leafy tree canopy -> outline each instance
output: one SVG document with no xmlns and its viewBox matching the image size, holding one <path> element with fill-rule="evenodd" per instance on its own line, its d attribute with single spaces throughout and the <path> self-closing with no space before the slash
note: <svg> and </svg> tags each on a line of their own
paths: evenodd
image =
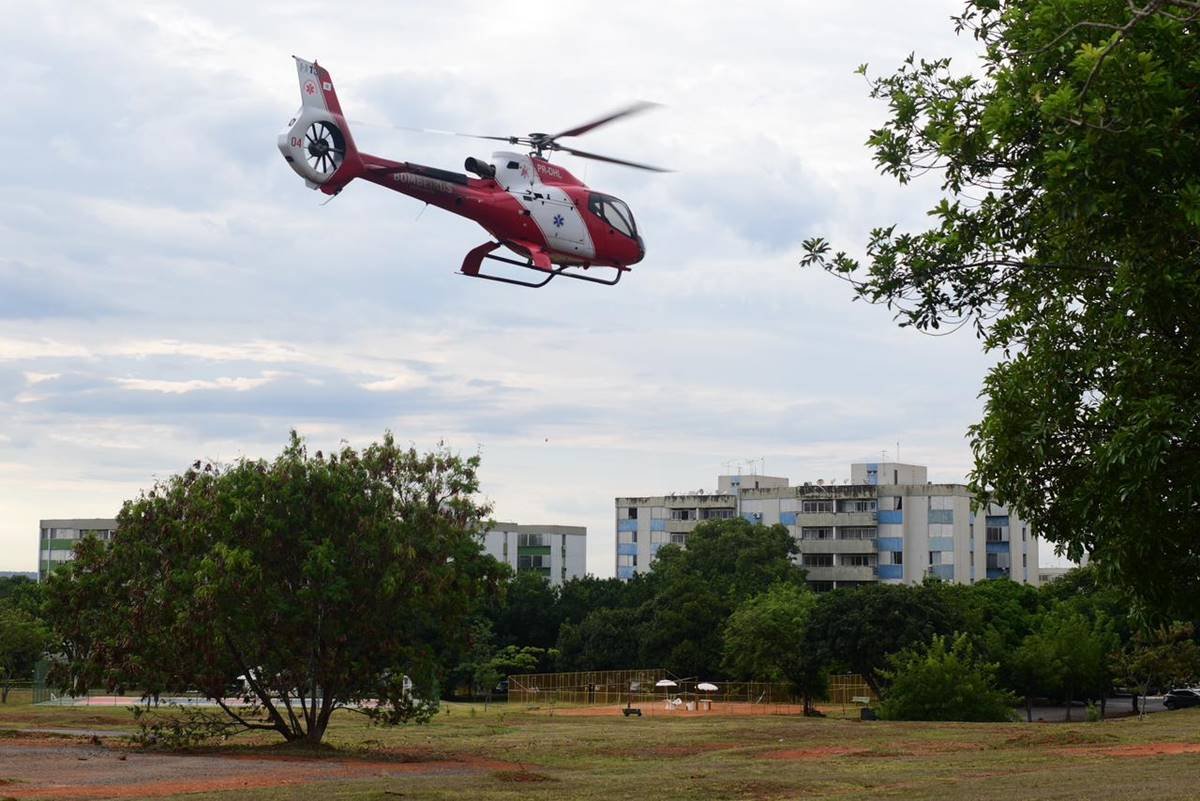
<svg viewBox="0 0 1200 801">
<path fill-rule="evenodd" d="M 41 621 L 9 600 L 0 601 L 0 703 L 7 703 L 9 692 L 14 682 L 32 680 L 35 663 L 42 655 L 50 640 L 48 631 Z"/>
<path fill-rule="evenodd" d="M 820 660 L 827 664 L 861 674 L 877 695 L 883 696 L 882 687 L 887 679 L 883 672 L 889 655 L 929 642 L 934 635 L 951 633 L 963 629 L 963 611 L 953 587 L 938 581 L 930 581 L 915 587 L 901 585 L 873 584 L 822 594 L 812 612 L 808 629 L 808 641 Z"/>
<path fill-rule="evenodd" d="M 825 672 L 816 649 L 806 642 L 809 620 L 817 602 L 815 594 L 803 587 L 791 584 L 778 584 L 740 604 L 729 617 L 724 625 L 722 667 L 727 675 L 739 679 L 791 683 L 805 699 L 806 710 L 812 710 L 812 697 L 821 695 L 826 687 Z"/>
<path fill-rule="evenodd" d="M 1000 359 L 984 382 L 985 416 L 972 430 L 975 491 L 1018 508 L 1037 532 L 1076 559 L 1089 552 L 1109 577 L 1128 586 L 1151 611 L 1189 619 L 1200 615 L 1200 555 L 1193 522 L 1200 508 L 1200 26 L 1200 6 L 1190 0 L 970 0 L 955 25 L 980 42 L 983 65 L 973 73 L 954 71 L 948 59 L 908 59 L 894 75 L 870 80 L 871 94 L 888 102 L 890 119 L 868 138 L 880 169 L 903 183 L 933 171 L 941 176 L 943 196 L 931 210 L 928 229 L 909 233 L 893 225 L 872 230 L 863 264 L 818 238 L 807 240 L 803 264 L 818 265 L 851 283 L 858 298 L 890 307 L 902 325 L 941 332 L 969 324 Z"/>
<path fill-rule="evenodd" d="M 196 464 L 124 504 L 110 546 L 84 540 L 70 566 L 50 576 L 49 616 L 69 647 L 63 682 L 69 687 L 138 687 L 149 695 L 195 689 L 218 702 L 237 726 L 275 730 L 289 740 L 320 741 L 334 708 L 366 702 L 360 710 L 387 723 L 427 718 L 436 703 L 435 673 L 447 644 L 461 638 L 478 597 L 503 573 L 494 559 L 482 555 L 477 535 L 488 509 L 476 502 L 478 457 L 464 459 L 442 448 L 426 454 L 398 448 L 390 434 L 359 452 L 347 446 L 333 455 L 311 454 L 294 431 L 290 443 L 273 462 L 243 460 L 229 467 Z M 223 699 L 238 691 L 254 704 L 247 710 L 226 706 Z"/>
<path fill-rule="evenodd" d="M 989 721 L 1010 721 L 1013 717 L 1010 695 L 995 687 L 995 666 L 981 661 L 977 658 L 966 636 L 960 635 L 949 640 L 943 636 L 934 636 L 929 644 L 904 650 L 890 658 L 890 669 L 882 672 L 889 681 L 889 688 L 880 706 L 880 717 L 888 720 L 958 721 L 982 722 Z"/>
</svg>

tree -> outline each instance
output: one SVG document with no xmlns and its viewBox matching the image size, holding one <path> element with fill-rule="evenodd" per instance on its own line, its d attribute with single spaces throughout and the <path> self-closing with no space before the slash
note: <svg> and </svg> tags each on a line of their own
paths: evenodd
<svg viewBox="0 0 1200 801">
<path fill-rule="evenodd" d="M 22 610 L 35 617 L 40 617 L 42 613 L 42 606 L 44 602 L 44 585 L 37 582 L 25 576 L 13 576 L 9 577 L 0 577 L 0 602 Z"/>
<path fill-rule="evenodd" d="M 948 586 L 936 580 L 916 586 L 871 584 L 834 591 L 820 595 L 809 622 L 808 640 L 819 661 L 826 664 L 838 664 L 861 675 L 874 692 L 881 697 L 887 679 L 883 672 L 889 655 L 929 642 L 934 635 L 951 633 L 963 628 L 962 610 Z"/>
<path fill-rule="evenodd" d="M 1194 638 L 1195 630 L 1191 624 L 1177 622 L 1171 625 L 1137 632 L 1132 642 L 1116 656 L 1114 670 L 1135 692 L 1135 704 L 1143 717 L 1145 706 L 1144 699 L 1152 687 L 1164 687 L 1189 684 L 1200 675 L 1200 647 Z"/>
<path fill-rule="evenodd" d="M 1117 650 L 1119 644 L 1110 622 L 1102 616 L 1093 622 L 1067 603 L 1050 611 L 1043 619 L 1039 630 L 1028 637 L 1022 647 L 1034 658 L 1039 659 L 1045 670 L 1041 677 L 1050 689 L 1059 693 L 1066 705 L 1066 720 L 1071 720 L 1071 704 L 1080 696 L 1104 699 L 1111 688 L 1111 654 Z"/>
<path fill-rule="evenodd" d="M 32 678 L 35 663 L 42 655 L 49 641 L 49 634 L 40 620 L 8 601 L 0 601 L 0 703 L 7 703 L 9 693 L 14 683 Z"/>
<path fill-rule="evenodd" d="M 654 574 L 639 573 L 627 580 L 613 578 L 601 579 L 594 576 L 574 577 L 567 580 L 561 585 L 559 592 L 559 607 L 562 622 L 578 624 L 593 611 L 604 608 L 631 608 L 638 607 L 653 596 Z"/>
<path fill-rule="evenodd" d="M 792 560 L 799 552 L 798 545 L 784 526 L 778 524 L 770 526 L 756 525 L 741 518 L 704 520 L 688 535 L 686 548 L 668 545 L 659 550 L 652 574 L 660 589 L 686 577 L 694 577 L 700 580 L 732 607 L 744 600 L 765 590 L 775 583 L 803 584 L 806 573 Z"/>
<path fill-rule="evenodd" d="M 1109 578 L 1128 586 L 1148 608 L 1189 620 L 1200 614 L 1200 556 L 1193 525 L 1200 499 L 1200 247 L 1200 6 L 1190 0 L 968 0 L 956 28 L 971 32 L 984 50 L 979 75 L 952 73 L 949 59 L 908 59 L 895 75 L 871 80 L 871 96 L 887 100 L 891 118 L 868 138 L 880 169 L 904 183 L 931 171 L 941 174 L 943 197 L 930 211 L 930 228 L 910 234 L 890 225 L 871 231 L 864 265 L 819 238 L 808 239 L 803 265 L 817 265 L 850 282 L 857 297 L 892 308 L 900 324 L 926 330 L 972 325 L 986 348 L 1001 357 L 984 381 L 985 416 L 970 431 L 975 459 L 972 487 L 980 496 L 1016 507 L 1038 533 L 1076 559 L 1088 552 Z"/>
<path fill-rule="evenodd" d="M 880 717 L 887 720 L 956 721 L 984 722 L 989 721 L 1010 721 L 1013 717 L 1010 694 L 995 688 L 995 665 L 978 661 L 966 635 L 957 635 L 948 644 L 945 636 L 934 636 L 928 645 L 903 650 L 889 658 L 891 669 L 883 672 L 890 686 L 880 705 Z"/>
<path fill-rule="evenodd" d="M 138 687 L 148 695 L 195 689 L 219 704 L 232 728 L 275 730 L 288 740 L 321 741 L 334 709 L 350 706 L 384 723 L 427 719 L 436 707 L 435 676 L 448 645 L 461 639 L 479 594 L 494 588 L 501 571 L 496 561 L 483 555 L 477 535 L 488 509 L 476 502 L 478 457 L 464 459 L 442 448 L 426 454 L 398 448 L 390 434 L 359 452 L 345 445 L 337 454 L 311 456 L 296 433 L 274 462 L 243 460 L 226 468 L 197 464 L 124 504 L 111 545 L 81 543 L 70 566 L 50 576 L 50 618 L 70 649 L 62 683 L 69 689 L 89 686 Z M 238 688 L 254 706 L 245 711 L 225 704 L 224 699 Z"/>
<path fill-rule="evenodd" d="M 719 675 L 722 649 L 721 634 L 726 617 L 742 602 L 778 583 L 804 587 L 805 571 L 792 561 L 799 548 L 784 525 L 757 526 L 741 518 L 701 522 L 688 536 L 686 549 L 671 545 L 659 549 L 651 584 L 656 594 L 640 608 L 646 624 L 642 630 L 641 664 L 664 667 L 677 675 L 715 677 Z"/>
<path fill-rule="evenodd" d="M 779 584 L 743 602 L 729 617 L 724 626 L 722 666 L 726 674 L 734 678 L 789 683 L 802 695 L 806 714 L 814 713 L 813 699 L 823 693 L 827 685 L 825 670 L 806 638 L 809 619 L 817 602 L 814 594 L 805 588 L 789 584 Z"/>
<path fill-rule="evenodd" d="M 556 642 L 561 621 L 558 605 L 559 594 L 546 578 L 533 571 L 517 572 L 505 585 L 503 594 L 493 604 L 491 615 L 495 629 L 497 641 L 505 645 L 531 646 L 546 649 L 552 648 Z"/>
<path fill-rule="evenodd" d="M 599 609 L 590 613 L 579 625 L 564 623 L 560 630 L 558 645 L 562 669 L 566 671 L 631 669 L 639 666 L 639 651 L 643 626 L 638 611 L 630 609 Z"/>
</svg>

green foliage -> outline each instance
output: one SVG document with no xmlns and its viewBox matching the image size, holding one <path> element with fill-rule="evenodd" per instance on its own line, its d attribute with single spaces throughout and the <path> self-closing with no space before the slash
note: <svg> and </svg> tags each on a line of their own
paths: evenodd
<svg viewBox="0 0 1200 801">
<path fill-rule="evenodd" d="M 1194 625 L 1176 622 L 1148 630 L 1139 631 L 1120 653 L 1114 655 L 1113 669 L 1119 679 L 1143 697 L 1149 694 L 1152 688 L 1164 689 L 1176 686 L 1191 686 L 1200 676 L 1200 645 L 1196 642 Z"/>
<path fill-rule="evenodd" d="M 527 571 L 517 573 L 504 587 L 503 596 L 495 600 L 491 616 L 497 641 L 505 645 L 525 645 L 546 649 L 552 648 L 556 642 L 561 621 L 558 592 L 546 578 L 535 572 Z"/>
<path fill-rule="evenodd" d="M 20 609 L 35 617 L 41 617 L 45 598 L 44 585 L 24 576 L 13 576 L 11 577 L 0 577 L 0 603 Z"/>
<path fill-rule="evenodd" d="M 688 534 L 687 547 L 666 546 L 659 550 L 651 580 L 656 595 L 641 606 L 642 628 L 641 664 L 664 667 L 679 676 L 720 676 L 722 626 L 737 605 L 777 584 L 803 587 L 805 572 L 791 560 L 799 549 L 784 525 L 758 526 L 741 518 L 704 521 Z"/>
<path fill-rule="evenodd" d="M 909 58 L 894 75 L 871 80 L 871 95 L 888 103 L 889 119 L 868 138 L 880 170 L 903 183 L 932 171 L 941 175 L 943 196 L 931 209 L 928 229 L 905 233 L 893 225 L 872 230 L 862 263 L 817 237 L 807 240 L 804 260 L 850 282 L 858 298 L 888 305 L 902 325 L 930 331 L 970 324 L 1000 359 L 984 381 L 985 417 L 971 429 L 975 490 L 1018 509 L 1038 533 L 1076 559 L 1088 551 L 1106 575 L 1128 587 L 1149 610 L 1167 617 L 1200 617 L 1200 560 L 1193 524 L 1200 484 L 1200 250 L 1196 246 L 1200 201 L 1200 42 L 1196 4 L 1175 0 L 1140 5 L 1122 0 L 970 0 L 956 23 L 980 42 L 983 64 L 973 75 L 953 73 L 949 60 Z"/>
<path fill-rule="evenodd" d="M 889 682 L 889 687 L 880 707 L 880 716 L 886 720 L 961 721 L 1007 721 L 1013 718 L 1011 695 L 995 687 L 995 665 L 978 660 L 966 636 L 960 635 L 953 638 L 948 647 L 946 636 L 934 636 L 928 645 L 904 650 L 889 658 L 890 669 L 880 672 Z"/>
<path fill-rule="evenodd" d="M 805 699 L 806 709 L 812 709 L 812 698 L 821 696 L 827 685 L 824 667 L 806 637 L 810 616 L 817 603 L 815 595 L 806 588 L 792 584 L 779 584 L 741 603 L 729 617 L 724 625 L 722 666 L 726 674 L 737 679 L 791 683 Z"/>
<path fill-rule="evenodd" d="M 618 608 L 614 609 L 598 609 L 586 616 L 580 624 L 565 623 L 561 628 L 558 643 L 562 670 L 602 670 L 634 668 L 643 665 L 639 657 L 642 626 L 638 610 Z"/>
<path fill-rule="evenodd" d="M 812 612 L 808 630 L 809 646 L 819 661 L 861 674 L 876 693 L 882 695 L 882 688 L 887 679 L 883 672 L 889 656 L 905 649 L 929 642 L 934 635 L 951 633 L 963 629 L 964 613 L 960 595 L 949 585 L 933 581 L 915 587 L 881 584 L 871 584 L 822 594 Z"/>
<path fill-rule="evenodd" d="M 69 567 L 50 576 L 47 611 L 65 646 L 67 661 L 58 675 L 64 689 L 140 687 L 149 695 L 196 689 L 218 702 L 236 691 L 254 704 L 247 712 L 225 707 L 226 714 L 247 728 L 273 729 L 289 740 L 320 741 L 334 709 L 371 701 L 360 710 L 382 724 L 425 719 L 435 711 L 435 676 L 450 645 L 464 638 L 469 614 L 502 573 L 494 559 L 482 555 L 476 535 L 488 510 L 476 502 L 478 457 L 464 459 L 443 449 L 424 454 L 398 448 L 390 434 L 359 452 L 347 446 L 335 454 L 311 456 L 294 432 L 290 443 L 273 462 L 243 460 L 225 469 L 202 464 L 162 481 L 122 507 L 115 536 L 108 548 L 84 540 Z"/>
<path fill-rule="evenodd" d="M 1063 603 L 1052 609 L 1043 617 L 1037 630 L 1026 638 L 1020 649 L 1019 660 L 1027 671 L 1028 686 L 1058 695 L 1067 704 L 1069 720 L 1071 703 L 1078 697 L 1102 698 L 1112 689 L 1112 655 L 1119 648 L 1119 640 L 1109 619 L 1102 614 L 1091 620 L 1074 605 Z"/>
<path fill-rule="evenodd" d="M 42 655 L 50 640 L 49 633 L 41 621 L 22 608 L 14 604 L 11 598 L 0 602 L 0 703 L 7 703 L 9 692 L 14 682 L 31 680 L 33 675 L 34 665 Z"/>
</svg>

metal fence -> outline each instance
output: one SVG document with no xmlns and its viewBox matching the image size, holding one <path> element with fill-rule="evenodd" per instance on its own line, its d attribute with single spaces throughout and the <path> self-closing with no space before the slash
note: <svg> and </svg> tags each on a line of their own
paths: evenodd
<svg viewBox="0 0 1200 801">
<path fill-rule="evenodd" d="M 733 681 L 707 682 L 694 677 L 677 677 L 663 669 L 644 669 L 519 675 L 509 675 L 508 702 L 532 708 L 634 706 L 649 714 L 688 712 L 725 712 L 733 714 L 799 714 L 803 712 L 803 700 L 790 684 L 749 681 Z M 825 706 L 851 707 L 876 703 L 876 696 L 859 674 L 830 675 L 827 694 L 817 701 Z"/>
</svg>

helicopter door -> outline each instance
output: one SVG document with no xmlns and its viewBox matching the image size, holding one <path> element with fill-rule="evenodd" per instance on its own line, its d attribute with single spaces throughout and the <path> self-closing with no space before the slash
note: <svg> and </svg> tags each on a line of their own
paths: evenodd
<svg viewBox="0 0 1200 801">
<path fill-rule="evenodd" d="M 595 256 L 594 247 L 584 222 L 578 210 L 563 190 L 557 187 L 541 185 L 518 195 L 521 202 L 544 235 L 549 246 L 556 250 L 586 259 Z"/>
</svg>

